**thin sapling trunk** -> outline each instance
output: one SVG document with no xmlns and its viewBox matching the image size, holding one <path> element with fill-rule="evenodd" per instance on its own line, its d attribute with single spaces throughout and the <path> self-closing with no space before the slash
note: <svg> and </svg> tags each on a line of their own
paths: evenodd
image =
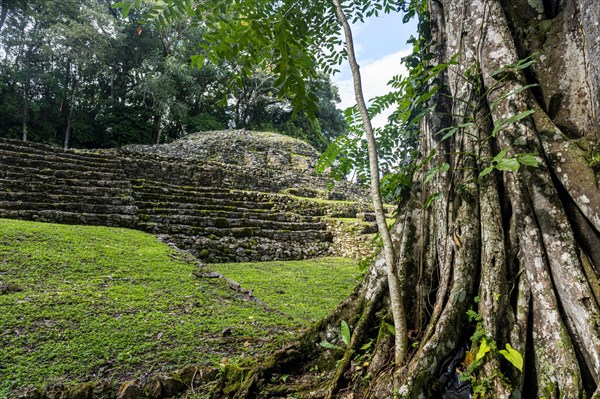
<svg viewBox="0 0 600 399">
<path fill-rule="evenodd" d="M 355 96 L 367 139 L 369 163 L 371 179 L 370 186 L 378 229 L 382 238 L 384 255 L 386 263 L 386 271 L 390 293 L 391 306 L 395 331 L 395 350 L 394 357 L 396 365 L 400 365 L 404 359 L 408 346 L 406 313 L 404 307 L 402 289 L 398 275 L 404 274 L 402 270 L 396 271 L 394 265 L 395 254 L 392 240 L 385 216 L 380 188 L 379 170 L 377 149 L 372 125 L 363 94 L 361 76 L 354 50 L 352 31 L 339 0 L 332 0 L 336 10 L 336 14 L 342 26 L 345 35 L 348 58 L 353 77 Z"/>
</svg>

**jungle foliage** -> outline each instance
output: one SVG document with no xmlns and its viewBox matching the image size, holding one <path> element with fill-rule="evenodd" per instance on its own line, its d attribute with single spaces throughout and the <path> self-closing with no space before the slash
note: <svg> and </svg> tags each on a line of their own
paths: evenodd
<svg viewBox="0 0 600 399">
<path fill-rule="evenodd" d="M 215 64 L 199 64 L 194 56 L 203 54 L 202 46 L 208 41 L 205 29 L 186 20 L 174 21 L 165 25 L 142 24 L 143 10 L 133 10 L 125 17 L 113 7 L 110 0 L 88 0 L 80 2 L 49 0 L 23 1 L 0 2 L 0 137 L 25 139 L 70 147 L 96 148 L 113 147 L 131 143 L 150 143 L 167 142 L 193 132 L 234 128 L 272 130 L 308 141 L 320 150 L 324 150 L 330 142 L 344 131 L 344 117 L 336 107 L 339 97 L 328 76 L 314 71 L 310 84 L 315 94 L 314 119 L 302 111 L 293 117 L 290 96 L 280 91 L 274 71 L 257 67 L 250 68 L 241 80 L 235 80 L 238 70 L 245 67 L 243 58 L 223 60 Z"/>
</svg>

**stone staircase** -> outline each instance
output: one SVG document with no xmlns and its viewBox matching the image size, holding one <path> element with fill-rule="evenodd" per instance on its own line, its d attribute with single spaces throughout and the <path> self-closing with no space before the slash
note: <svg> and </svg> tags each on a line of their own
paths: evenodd
<svg viewBox="0 0 600 399">
<path fill-rule="evenodd" d="M 0 140 L 0 217 L 75 224 L 86 224 L 127 227 L 137 224 L 137 209 L 132 196 L 131 183 L 122 169 L 120 161 L 93 154 L 81 154 L 35 143 L 27 143 L 11 140 Z"/>
<path fill-rule="evenodd" d="M 332 228 L 331 218 L 353 218 L 360 212 L 368 212 L 369 208 L 364 202 L 318 200 L 314 198 L 301 198 L 296 193 L 251 191 L 230 182 L 233 169 L 237 180 L 244 180 L 239 175 L 241 168 L 238 164 L 226 171 L 218 165 L 189 160 L 179 160 L 163 157 L 153 158 L 138 154 L 134 156 L 118 151 L 97 152 L 66 150 L 41 144 L 0 139 L 0 218 L 8 218 L 74 224 L 99 225 L 133 228 L 153 233 L 165 241 L 171 242 L 208 262 L 251 261 L 283 259 L 302 259 L 328 255 L 339 255 L 336 248 L 344 229 Z M 344 239 L 351 248 L 354 241 Z"/>
<path fill-rule="evenodd" d="M 198 257 L 208 262 L 245 261 L 253 261 L 277 259 L 301 259 L 325 255 L 332 241 L 331 235 L 327 230 L 327 225 L 318 218 L 275 209 L 275 198 L 266 193 L 214 188 L 185 187 L 162 182 L 143 180 L 133 180 L 133 195 L 138 206 L 139 228 L 160 235 L 168 235 L 168 239 L 180 247 L 188 250 Z"/>
</svg>

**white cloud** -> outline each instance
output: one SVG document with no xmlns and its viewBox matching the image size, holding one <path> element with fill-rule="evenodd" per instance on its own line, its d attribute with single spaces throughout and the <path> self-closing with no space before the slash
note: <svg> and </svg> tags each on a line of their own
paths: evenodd
<svg viewBox="0 0 600 399">
<path fill-rule="evenodd" d="M 367 101 L 377 96 L 382 95 L 390 91 L 390 89 L 387 84 L 393 76 L 400 74 L 406 74 L 406 69 L 400 62 L 401 58 L 410 54 L 410 50 L 405 50 L 392 53 L 374 61 L 361 65 L 360 69 L 361 73 L 364 96 Z M 345 109 L 355 104 L 354 85 L 346 62 L 342 68 L 341 73 L 335 75 L 332 79 L 334 83 L 338 86 L 340 95 L 342 102 L 338 104 L 338 108 Z M 389 110 L 388 112 L 379 116 L 373 120 L 374 126 L 379 127 L 384 126 L 388 115 L 394 110 Z"/>
</svg>

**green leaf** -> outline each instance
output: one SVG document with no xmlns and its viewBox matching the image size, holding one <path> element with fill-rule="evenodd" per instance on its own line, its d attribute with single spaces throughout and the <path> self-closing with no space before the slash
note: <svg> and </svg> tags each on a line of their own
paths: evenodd
<svg viewBox="0 0 600 399">
<path fill-rule="evenodd" d="M 427 199 L 425 203 L 424 207 L 427 208 L 436 200 L 442 197 L 442 193 L 441 192 L 437 192 L 437 193 L 430 195 Z"/>
<path fill-rule="evenodd" d="M 503 120 L 499 120 L 493 130 L 491 134 L 492 137 L 496 137 L 497 133 L 504 127 L 504 122 Z"/>
<path fill-rule="evenodd" d="M 478 352 L 476 356 L 476 360 L 478 361 L 482 359 L 485 355 L 487 353 L 491 350 L 491 347 L 488 345 L 487 340 L 483 339 L 481 342 Z"/>
<path fill-rule="evenodd" d="M 495 166 L 491 165 L 487 167 L 479 174 L 479 176 L 477 177 L 481 178 L 485 176 L 493 171 L 494 167 Z"/>
<path fill-rule="evenodd" d="M 362 346 L 361 346 L 360 350 L 366 350 L 370 348 L 372 346 L 373 342 L 371 339 L 370 341 L 365 344 Z"/>
<path fill-rule="evenodd" d="M 193 55 L 189 58 L 191 58 L 191 66 L 193 67 L 202 68 L 203 64 L 204 66 L 205 56 L 203 55 Z"/>
<path fill-rule="evenodd" d="M 538 167 L 538 162 L 534 154 L 518 154 L 517 157 L 518 162 L 525 165 L 534 167 Z"/>
<path fill-rule="evenodd" d="M 510 147 L 507 147 L 502 150 L 493 158 L 493 162 L 500 162 L 506 155 Z"/>
<path fill-rule="evenodd" d="M 499 353 L 505 357 L 509 362 L 515 366 L 518 370 L 522 372 L 523 364 L 523 358 L 519 351 L 511 347 L 511 346 L 508 342 L 505 346 L 507 350 L 500 350 Z"/>
<path fill-rule="evenodd" d="M 395 335 L 395 329 L 394 325 L 391 324 L 384 321 L 383 324 L 383 325 L 388 332 L 392 335 Z"/>
<path fill-rule="evenodd" d="M 472 321 L 477 321 L 477 322 L 481 321 L 482 318 L 481 317 L 478 313 L 471 309 L 467 310 L 468 319 Z"/>
<path fill-rule="evenodd" d="M 319 344 L 319 345 L 327 349 L 339 350 L 343 350 L 343 348 L 342 347 L 338 345 L 332 344 L 326 341 L 324 341 Z"/>
<path fill-rule="evenodd" d="M 351 335 L 350 328 L 346 321 L 342 321 L 341 324 L 340 330 L 341 334 L 341 338 L 345 345 L 349 346 L 351 338 Z"/>
<path fill-rule="evenodd" d="M 121 10 L 121 14 L 123 18 L 127 18 L 131 9 L 133 5 L 133 3 L 127 2 L 117 2 L 112 5 L 112 8 Z"/>
<path fill-rule="evenodd" d="M 437 133 L 438 135 L 445 131 L 447 131 L 447 133 L 442 137 L 440 141 L 443 141 L 449 138 L 455 134 L 459 129 L 466 128 L 474 126 L 474 123 L 470 122 L 462 124 L 461 124 L 457 126 L 453 126 L 442 129 Z"/>
<path fill-rule="evenodd" d="M 427 183 L 433 179 L 439 172 L 443 172 L 448 171 L 450 167 L 448 163 L 442 163 L 437 167 L 430 169 L 426 174 L 425 183 Z"/>
<path fill-rule="evenodd" d="M 500 160 L 495 167 L 497 169 L 503 171 L 510 171 L 517 172 L 519 169 L 520 165 L 516 158 L 507 158 Z"/>
<path fill-rule="evenodd" d="M 532 109 L 520 113 L 511 117 L 504 122 L 505 124 L 509 124 L 514 123 L 525 118 L 530 115 L 536 112 Z"/>
<path fill-rule="evenodd" d="M 515 115 L 514 115 L 509 118 L 505 120 L 500 119 L 497 123 L 491 134 L 493 138 L 494 137 L 495 137 L 500 130 L 505 126 L 516 122 L 523 119 L 532 114 L 536 111 L 534 110 L 528 110 Z"/>
</svg>

